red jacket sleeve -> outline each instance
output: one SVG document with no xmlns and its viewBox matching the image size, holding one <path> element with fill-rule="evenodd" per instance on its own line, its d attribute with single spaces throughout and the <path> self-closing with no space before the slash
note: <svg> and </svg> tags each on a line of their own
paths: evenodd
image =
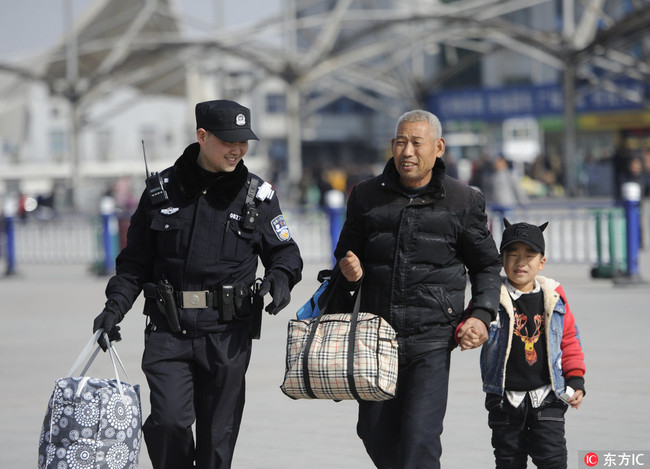
<svg viewBox="0 0 650 469">
<path fill-rule="evenodd" d="M 562 368 L 565 378 L 574 377 L 584 377 L 586 369 L 584 361 L 584 357 L 575 320 L 568 303 L 562 286 L 558 286 L 556 290 L 560 295 L 565 304 L 564 326 L 563 337 L 561 342 L 562 358 Z"/>
</svg>

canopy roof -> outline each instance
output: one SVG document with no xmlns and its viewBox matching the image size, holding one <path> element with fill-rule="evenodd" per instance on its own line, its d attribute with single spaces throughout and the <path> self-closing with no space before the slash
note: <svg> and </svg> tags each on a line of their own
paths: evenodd
<svg viewBox="0 0 650 469">
<path fill-rule="evenodd" d="M 21 68 L 0 63 L 0 70 L 6 70 L 21 78 L 44 80 L 52 91 L 75 101 L 89 101 L 120 86 L 131 86 L 146 94 L 187 95 L 186 74 L 188 62 L 199 57 L 202 68 L 214 71 L 222 66 L 223 56 L 234 56 L 249 62 L 267 74 L 280 77 L 301 90 L 304 115 L 344 95 L 378 110 L 386 105 L 380 97 L 394 98 L 411 106 L 421 105 L 428 94 L 485 55 L 508 49 L 560 70 L 570 63 L 576 67 L 577 78 L 596 86 L 605 86 L 617 92 L 615 81 L 623 76 L 649 82 L 650 0 L 579 0 L 564 16 L 561 31 L 530 27 L 531 20 L 519 21 L 522 16 L 530 18 L 534 8 L 556 8 L 556 0 L 460 0 L 452 2 L 411 0 L 390 1 L 339 0 L 331 3 L 314 0 L 286 1 L 283 13 L 239 27 L 207 29 L 200 37 L 189 38 L 181 29 L 186 19 L 173 0 L 96 0 L 74 26 L 73 33 L 33 62 L 33 66 Z M 421 66 L 423 57 L 445 53 L 445 66 L 432 71 Z M 648 96 L 637 97 L 644 105 L 650 107 Z"/>
</svg>

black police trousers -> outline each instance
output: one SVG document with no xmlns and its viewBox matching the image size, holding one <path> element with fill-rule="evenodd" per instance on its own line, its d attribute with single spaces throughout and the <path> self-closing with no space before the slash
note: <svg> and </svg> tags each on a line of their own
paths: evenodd
<svg viewBox="0 0 650 469">
<path fill-rule="evenodd" d="M 567 469 L 567 452 L 565 436 L 565 422 L 564 415 L 568 406 L 551 391 L 538 408 L 533 408 L 528 394 L 517 408 L 513 407 L 504 395 L 486 394 L 486 408 L 489 412 L 488 419 L 489 426 L 492 430 L 492 441 L 497 469 L 526 469 L 529 454 L 537 469 Z"/>
<path fill-rule="evenodd" d="M 360 401 L 357 432 L 376 467 L 382 469 L 439 469 L 442 449 L 440 440 L 447 403 L 450 360 L 450 350 L 446 348 L 419 353 L 410 357 L 403 357 L 404 352 L 408 353 L 409 343 L 404 348 L 400 342 L 400 364 L 398 374 L 397 394 L 394 399 L 378 402 Z"/>
<path fill-rule="evenodd" d="M 142 365 L 150 390 L 151 413 L 143 425 L 143 432 L 149 455 L 154 469 L 230 469 L 243 411 L 245 398 L 245 373 L 249 364 L 252 344 L 250 327 L 244 327 L 195 338 L 191 338 L 163 331 L 147 329 Z M 195 424 L 196 444 L 193 435 L 192 425 Z"/>
</svg>

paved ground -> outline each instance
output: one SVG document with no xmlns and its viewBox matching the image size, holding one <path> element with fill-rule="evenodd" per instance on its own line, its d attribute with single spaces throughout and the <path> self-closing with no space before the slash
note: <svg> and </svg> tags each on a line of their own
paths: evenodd
<svg viewBox="0 0 650 469">
<path fill-rule="evenodd" d="M 92 320 L 101 309 L 106 278 L 93 276 L 84 266 L 18 266 L 17 275 L 0 279 L 0 469 L 19 469 L 36 467 L 39 432 L 54 381 L 65 374 L 91 335 Z M 650 401 L 647 397 L 650 381 L 647 333 L 650 329 L 650 284 L 639 286 L 615 286 L 610 279 L 589 279 L 589 265 L 549 265 L 545 273 L 562 281 L 581 331 L 587 362 L 587 395 L 582 407 L 567 413 L 567 434 L 571 468 L 579 468 L 579 453 L 585 451 L 645 452 L 646 463 L 650 463 Z M 234 467 L 247 469 L 358 468 L 372 467 L 355 432 L 356 406 L 353 402 L 293 401 L 282 394 L 279 388 L 284 372 L 284 347 L 287 321 L 316 288 L 316 272 L 324 266 L 311 264 L 305 267 L 305 280 L 295 288 L 291 305 L 277 317 L 265 317 L 262 341 L 256 341 L 248 379 L 249 392 Z M 478 351 L 458 352 L 453 353 L 449 406 L 445 422 L 443 468 L 492 468 L 492 453 L 478 370 Z M 143 412 L 148 415 L 148 393 L 145 380 L 139 368 L 144 320 L 139 302 L 123 322 L 123 340 L 117 347 L 133 381 L 143 386 Z M 92 366 L 94 375 L 111 376 L 110 362 L 107 358 Z M 641 258 L 641 279 L 650 280 L 650 252 L 646 251 Z M 150 469 L 151 465 L 144 450 L 140 456 L 141 468 Z"/>
</svg>

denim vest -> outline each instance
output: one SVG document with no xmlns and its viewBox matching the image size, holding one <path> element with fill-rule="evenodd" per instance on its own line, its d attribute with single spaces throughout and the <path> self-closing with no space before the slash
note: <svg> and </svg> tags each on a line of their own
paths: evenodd
<svg viewBox="0 0 650 469">
<path fill-rule="evenodd" d="M 511 348 L 513 332 L 514 313 L 512 300 L 506 289 L 505 284 L 501 287 L 500 306 L 496 320 L 490 324 L 488 341 L 482 347 L 480 362 L 484 392 L 504 395 L 505 391 L 506 371 L 506 365 Z M 562 371 L 562 354 L 561 345 L 564 329 L 565 303 L 555 289 L 560 285 L 555 281 L 538 275 L 538 280 L 542 289 L 544 297 L 544 304 L 545 332 L 552 390 L 558 395 L 565 391 L 565 381 Z"/>
</svg>

